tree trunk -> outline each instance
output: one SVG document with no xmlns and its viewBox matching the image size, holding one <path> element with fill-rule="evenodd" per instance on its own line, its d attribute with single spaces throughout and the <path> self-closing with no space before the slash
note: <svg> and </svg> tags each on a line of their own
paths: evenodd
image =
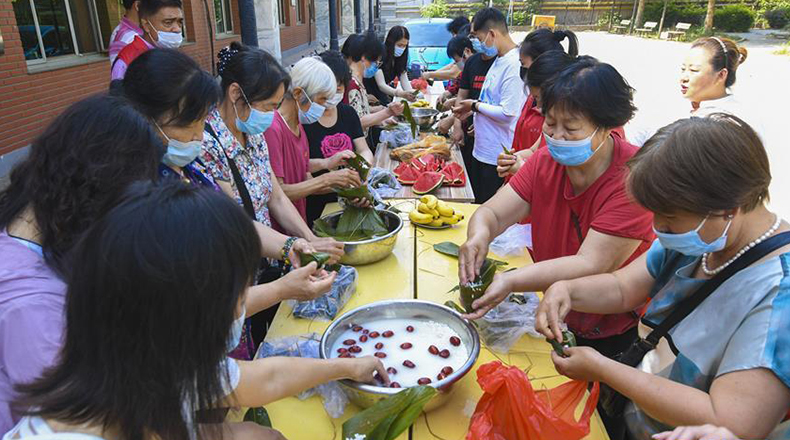
<svg viewBox="0 0 790 440">
<path fill-rule="evenodd" d="M 712 33 L 713 29 L 714 16 L 715 10 L 715 0 L 708 0 L 707 11 L 705 19 L 704 28 L 705 33 Z"/>
<path fill-rule="evenodd" d="M 636 18 L 634 21 L 634 28 L 638 28 L 642 26 L 643 22 L 643 18 L 645 6 L 645 0 L 639 0 L 638 5 L 637 13 L 636 14 Z"/>
</svg>

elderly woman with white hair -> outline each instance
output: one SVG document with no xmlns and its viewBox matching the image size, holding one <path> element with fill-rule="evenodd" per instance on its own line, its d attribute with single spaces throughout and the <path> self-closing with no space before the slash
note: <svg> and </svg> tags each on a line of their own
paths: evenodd
<svg viewBox="0 0 790 440">
<path fill-rule="evenodd" d="M 318 58 L 308 57 L 300 60 L 292 67 L 290 90 L 285 93 L 279 107 L 274 113 L 272 125 L 264 134 L 269 149 L 272 171 L 283 191 L 297 208 L 303 219 L 307 220 L 307 196 L 333 194 L 333 188 L 359 186 L 360 182 L 358 174 L 352 169 L 338 169 L 347 159 L 355 157 L 354 151 L 346 150 L 327 158 L 310 158 L 308 139 L 303 124 L 315 123 L 327 109 L 336 106 L 342 98 L 342 94 L 336 94 L 336 83 L 331 69 Z"/>
</svg>

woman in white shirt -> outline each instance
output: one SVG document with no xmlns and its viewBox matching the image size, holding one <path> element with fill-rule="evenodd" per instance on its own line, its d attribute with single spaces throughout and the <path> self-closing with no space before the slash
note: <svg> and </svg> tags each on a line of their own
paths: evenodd
<svg viewBox="0 0 790 440">
<path fill-rule="evenodd" d="M 729 89 L 735 84 L 737 68 L 747 59 L 747 50 L 729 39 L 717 37 L 704 37 L 695 41 L 681 66 L 680 86 L 682 95 L 691 102 L 690 116 L 704 117 L 714 113 L 723 112 L 742 117 L 738 103 Z"/>
</svg>

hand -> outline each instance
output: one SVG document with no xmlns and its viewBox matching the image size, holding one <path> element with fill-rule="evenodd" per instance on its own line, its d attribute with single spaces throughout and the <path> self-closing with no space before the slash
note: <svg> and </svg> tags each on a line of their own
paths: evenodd
<svg viewBox="0 0 790 440">
<path fill-rule="evenodd" d="M 394 125 L 398 124 L 398 121 L 394 116 L 383 121 L 382 124 L 383 126 Z"/>
<path fill-rule="evenodd" d="M 459 255 L 459 279 L 461 284 L 465 284 L 475 279 L 487 255 L 489 243 L 474 237 L 469 239 L 460 246 Z"/>
<path fill-rule="evenodd" d="M 329 264 L 336 264 L 344 254 L 344 244 L 330 237 L 316 237 L 310 240 L 311 245 L 319 252 L 324 252 L 330 254 Z"/>
<path fill-rule="evenodd" d="M 367 357 L 347 359 L 338 359 L 338 361 L 342 361 L 347 372 L 344 378 L 350 379 L 357 382 L 372 384 L 376 383 L 373 375 L 377 373 L 387 387 L 390 383 L 390 378 L 381 361 L 377 357 L 367 356 Z"/>
<path fill-rule="evenodd" d="M 460 144 L 462 143 L 464 138 L 464 134 L 463 129 L 454 128 L 450 133 L 450 139 L 452 143 L 456 144 Z"/>
<path fill-rule="evenodd" d="M 299 301 L 307 301 L 315 299 L 330 291 L 332 284 L 337 276 L 336 272 L 327 273 L 323 270 L 318 270 L 316 262 L 311 262 L 304 267 L 293 270 L 281 278 L 281 282 L 285 283 L 283 289 L 286 293 L 282 300 L 291 299 Z"/>
<path fill-rule="evenodd" d="M 337 153 L 326 159 L 327 163 L 327 167 L 326 168 L 330 170 L 335 169 L 342 165 L 346 165 L 346 160 L 353 159 L 356 155 L 355 151 L 349 150 L 344 150 Z"/>
<path fill-rule="evenodd" d="M 445 134 L 449 132 L 453 125 L 455 121 L 455 120 L 452 116 L 448 116 L 440 120 L 437 126 L 437 131 Z"/>
<path fill-rule="evenodd" d="M 471 125 L 467 131 L 467 133 L 470 137 L 474 137 L 475 136 L 474 125 Z"/>
<path fill-rule="evenodd" d="M 737 436 L 725 428 L 711 425 L 701 425 L 703 426 L 679 427 L 672 431 L 668 431 L 653 435 L 653 439 L 660 440 L 739 440 Z"/>
<path fill-rule="evenodd" d="M 571 347 L 565 349 L 565 353 L 569 357 L 562 357 L 552 350 L 551 355 L 553 361 L 556 369 L 559 373 L 573 379 L 591 381 L 600 381 L 600 373 L 603 363 L 610 360 L 606 358 L 593 348 L 589 347 Z"/>
<path fill-rule="evenodd" d="M 432 78 L 432 72 L 426 71 L 425 71 L 421 73 L 421 78 L 427 80 L 433 79 Z"/>
<path fill-rule="evenodd" d="M 309 242 L 302 238 L 298 238 L 293 244 L 289 252 L 288 256 L 291 262 L 291 265 L 295 268 L 299 268 L 301 264 L 300 263 L 299 253 L 314 253 L 315 250 Z"/>
<path fill-rule="evenodd" d="M 560 324 L 571 310 L 572 304 L 570 293 L 565 282 L 559 281 L 550 286 L 545 293 L 536 311 L 535 324 L 535 330 L 542 334 L 548 339 L 553 339 L 559 341 L 563 340 L 562 330 Z"/>
<path fill-rule="evenodd" d="M 410 102 L 414 102 L 416 101 L 417 91 L 409 91 L 399 90 L 396 92 L 396 96 L 405 99 Z"/>
<path fill-rule="evenodd" d="M 474 301 L 472 305 L 474 312 L 469 314 L 463 315 L 464 318 L 470 320 L 476 320 L 481 318 L 492 309 L 507 298 L 512 291 L 508 278 L 508 274 L 504 273 L 497 273 L 494 277 L 493 281 L 486 290 L 484 295 L 480 298 Z"/>
<path fill-rule="evenodd" d="M 471 99 L 467 99 L 459 102 L 456 102 L 453 108 L 453 112 L 458 118 L 472 112 L 472 107 L 475 101 Z"/>
<path fill-rule="evenodd" d="M 452 98 L 447 100 L 443 103 L 441 107 L 443 111 L 447 111 L 452 109 L 456 104 L 457 100 L 457 98 Z"/>
<path fill-rule="evenodd" d="M 351 205 L 360 208 L 366 208 L 371 207 L 371 203 L 369 199 L 365 198 L 356 198 L 354 199 L 348 200 Z"/>
<path fill-rule="evenodd" d="M 337 188 L 352 188 L 361 186 L 362 183 L 358 174 L 355 170 L 349 169 L 342 169 L 340 170 L 336 170 L 322 175 L 328 189 Z"/>
<path fill-rule="evenodd" d="M 401 102 L 391 102 L 387 107 L 390 112 L 392 116 L 399 116 L 403 113 L 404 107 L 403 103 Z"/>
<path fill-rule="evenodd" d="M 510 174 L 516 174 L 511 172 L 511 168 L 519 161 L 515 155 L 506 154 L 503 152 L 498 155 L 497 162 L 497 172 L 500 177 L 504 177 Z"/>
</svg>

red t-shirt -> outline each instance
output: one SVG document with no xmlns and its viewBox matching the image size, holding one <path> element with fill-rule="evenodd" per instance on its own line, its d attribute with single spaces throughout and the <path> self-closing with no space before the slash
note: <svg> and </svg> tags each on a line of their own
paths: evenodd
<svg viewBox="0 0 790 440">
<path fill-rule="evenodd" d="M 284 184 L 296 184 L 306 181 L 309 168 L 309 144 L 303 126 L 299 123 L 299 136 L 294 135 L 278 111 L 275 111 L 274 119 L 270 128 L 265 131 L 264 135 L 269 151 L 271 165 L 274 175 L 282 180 Z M 306 220 L 306 198 L 292 201 L 302 217 Z M 279 231 L 285 231 L 272 219 L 273 227 Z"/>
<path fill-rule="evenodd" d="M 547 148 L 541 148 L 523 165 L 509 183 L 519 196 L 531 205 L 533 257 L 536 262 L 544 261 L 577 254 L 583 241 L 590 229 L 609 235 L 640 240 L 640 245 L 624 265 L 630 262 L 648 250 L 654 238 L 652 227 L 652 214 L 631 201 L 626 192 L 625 184 L 626 170 L 625 163 L 637 152 L 637 148 L 615 134 L 612 161 L 608 169 L 588 188 L 580 194 L 575 195 L 564 166 L 553 160 Z M 576 334 L 585 338 L 596 339 L 620 334 L 637 325 L 638 315 L 634 313 L 604 315 L 570 312 L 565 321 Z"/>
<path fill-rule="evenodd" d="M 534 97 L 530 94 L 528 97 L 516 126 L 512 148 L 514 152 L 520 151 L 528 149 L 541 137 L 543 124 L 545 119 L 536 104 Z M 545 140 L 542 140 L 539 149 L 546 145 Z"/>
</svg>

